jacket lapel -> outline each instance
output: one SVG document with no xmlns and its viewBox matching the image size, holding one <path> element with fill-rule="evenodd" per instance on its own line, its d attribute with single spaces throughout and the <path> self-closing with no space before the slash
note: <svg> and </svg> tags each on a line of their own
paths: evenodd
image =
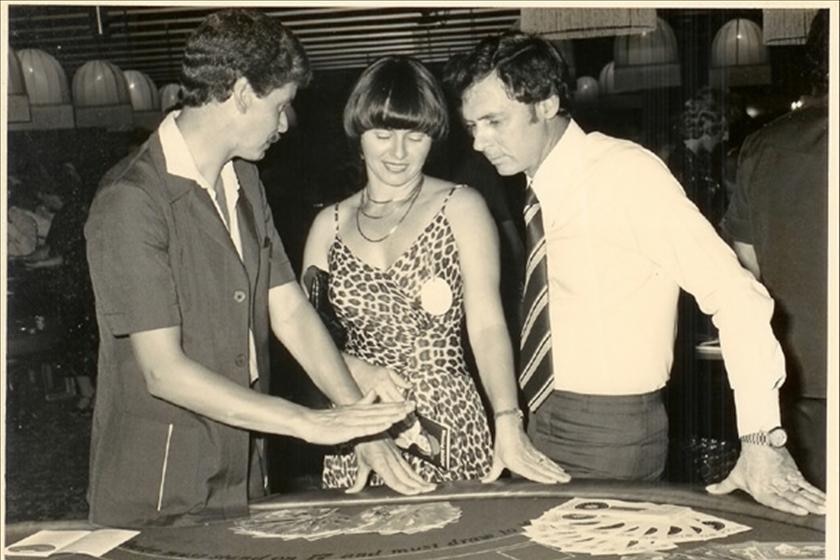
<svg viewBox="0 0 840 560">
<path fill-rule="evenodd" d="M 181 199 L 188 204 L 190 214 L 200 229 L 206 233 L 208 237 L 236 254 L 236 250 L 225 226 L 209 194 L 193 180 L 171 174 L 166 171 L 166 163 L 158 130 L 150 138 L 150 149 L 155 167 L 159 170 L 166 186 L 166 191 L 171 204 L 175 204 Z"/>
<path fill-rule="evenodd" d="M 234 255 L 238 257 L 229 233 L 212 200 L 209 193 L 193 181 L 188 181 L 193 187 L 192 191 L 189 195 L 191 199 L 191 211 L 197 225 L 203 231 L 212 239 L 218 243 L 230 249 Z"/>
<path fill-rule="evenodd" d="M 252 285 L 255 284 L 257 276 L 259 263 L 260 239 L 257 233 L 254 211 L 249 199 L 243 188 L 238 199 L 237 212 L 239 222 L 242 250 L 242 259 L 249 276 Z"/>
</svg>

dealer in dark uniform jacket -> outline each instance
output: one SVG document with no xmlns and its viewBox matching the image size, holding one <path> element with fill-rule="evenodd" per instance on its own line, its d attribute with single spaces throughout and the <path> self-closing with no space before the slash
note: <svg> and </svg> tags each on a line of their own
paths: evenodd
<svg viewBox="0 0 840 560">
<path fill-rule="evenodd" d="M 362 397 L 318 317 L 300 290 L 274 225 L 256 167 L 244 160 L 258 160 L 288 127 L 285 110 L 310 77 L 306 56 L 297 40 L 275 20 L 254 11 L 228 10 L 209 15 L 188 40 L 183 63 L 184 108 L 167 116 L 159 128 L 139 150 L 106 175 L 95 198 L 85 230 L 100 331 L 99 378 L 92 437 L 89 501 L 91 522 L 108 525 L 184 524 L 247 514 L 248 497 L 265 493 L 258 445 L 248 431 L 293 435 L 314 443 L 335 443 L 381 432 L 411 410 L 406 403 L 372 404 L 373 396 Z M 267 394 L 269 327 L 338 407 L 315 411 Z M 362 477 L 374 469 L 397 491 L 413 494 L 433 488 L 415 476 L 385 438 L 359 444 Z"/>
</svg>

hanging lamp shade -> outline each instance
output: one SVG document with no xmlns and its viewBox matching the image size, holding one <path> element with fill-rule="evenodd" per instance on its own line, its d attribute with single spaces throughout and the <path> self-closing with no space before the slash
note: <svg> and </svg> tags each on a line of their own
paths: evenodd
<svg viewBox="0 0 840 560">
<path fill-rule="evenodd" d="M 70 91 L 65 71 L 54 57 L 39 49 L 21 49 L 18 54 L 31 105 L 59 105 L 71 103 Z"/>
<path fill-rule="evenodd" d="M 135 112 L 140 111 L 160 111 L 160 98 L 157 86 L 149 76 L 142 72 L 135 70 L 127 70 L 123 72 L 127 84 L 132 107 Z"/>
<path fill-rule="evenodd" d="M 590 104 L 596 102 L 599 96 L 599 91 L 600 89 L 598 81 L 594 77 L 586 76 L 582 76 L 577 79 L 576 85 L 576 89 L 574 93 L 574 99 L 577 104 Z"/>
<path fill-rule="evenodd" d="M 177 83 L 170 83 L 161 87 L 159 91 L 160 95 L 160 109 L 165 113 L 181 102 L 181 86 Z"/>
<path fill-rule="evenodd" d="M 527 8 L 521 10 L 520 29 L 524 32 L 537 34 L 546 39 L 571 39 L 638 34 L 647 31 L 653 31 L 656 26 L 656 10 L 651 8 L 626 9 L 622 8 Z"/>
<path fill-rule="evenodd" d="M 123 72 L 127 83 L 132 107 L 135 127 L 151 131 L 156 129 L 162 118 L 160 107 L 160 95 L 157 87 L 152 79 L 145 73 L 135 70 L 127 70 Z"/>
<path fill-rule="evenodd" d="M 709 83 L 712 87 L 725 88 L 735 86 L 748 86 L 770 84 L 771 74 L 767 49 L 763 42 L 761 27 L 749 19 L 739 18 L 728 21 L 722 26 L 713 39 L 711 49 Z"/>
<path fill-rule="evenodd" d="M 110 129 L 123 130 L 131 128 L 133 124 L 132 106 L 127 82 L 122 71 L 113 63 L 103 60 L 92 60 L 82 65 L 75 73 L 72 83 L 73 99 L 76 108 L 77 127 L 102 127 Z"/>
<path fill-rule="evenodd" d="M 65 129 L 74 127 L 74 114 L 67 77 L 63 68 L 53 56 L 40 49 L 21 49 L 17 53 L 28 99 L 31 119 L 27 122 L 15 123 L 14 129 Z"/>
<path fill-rule="evenodd" d="M 811 24 L 819 9 L 763 9 L 763 43 L 768 46 L 791 45 L 802 45 L 806 43 Z"/>
<path fill-rule="evenodd" d="M 656 89 L 679 86 L 681 82 L 681 75 L 677 42 L 674 32 L 668 23 L 661 18 L 657 18 L 656 30 L 649 32 L 645 32 L 637 35 L 619 36 L 614 40 L 614 84 L 617 91 L 635 91 Z"/>
<path fill-rule="evenodd" d="M 120 105 L 126 104 L 131 105 L 131 101 L 127 83 L 123 73 L 116 65 L 104 60 L 92 60 L 82 65 L 76 72 L 73 78 L 72 87 L 74 104 L 78 107 L 90 107 Z"/>
<path fill-rule="evenodd" d="M 604 95 L 610 95 L 616 93 L 615 83 L 614 68 L 615 64 L 614 61 L 609 61 L 601 70 L 599 74 L 599 80 L 600 93 Z"/>
<path fill-rule="evenodd" d="M 27 122 L 31 120 L 30 106 L 24 78 L 20 62 L 17 55 L 13 49 L 8 49 L 8 55 L 7 96 L 8 100 L 7 111 L 7 118 L 9 123 L 22 122 Z"/>
</svg>

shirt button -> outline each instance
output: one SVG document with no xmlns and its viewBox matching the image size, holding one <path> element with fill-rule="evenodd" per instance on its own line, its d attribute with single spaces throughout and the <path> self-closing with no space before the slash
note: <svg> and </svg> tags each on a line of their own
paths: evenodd
<svg viewBox="0 0 840 560">
<path fill-rule="evenodd" d="M 240 354 L 236 356 L 235 360 L 235 364 L 237 367 L 241 367 L 245 365 L 246 359 L 244 354 Z"/>
<path fill-rule="evenodd" d="M 247 294 L 242 290 L 235 290 L 233 293 L 233 298 L 235 302 L 240 303 L 244 302 L 247 298 Z"/>
</svg>

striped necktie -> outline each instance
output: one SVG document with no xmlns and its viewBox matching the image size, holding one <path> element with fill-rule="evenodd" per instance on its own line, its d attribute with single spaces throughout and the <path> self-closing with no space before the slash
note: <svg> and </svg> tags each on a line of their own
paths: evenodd
<svg viewBox="0 0 840 560">
<path fill-rule="evenodd" d="M 521 307 L 520 360 L 519 383 L 531 411 L 536 410 L 549 395 L 553 389 L 553 368 L 551 352 L 551 337 L 548 302 L 548 280 L 546 254 L 546 246 L 540 205 L 529 181 L 524 209 L 524 218 L 526 229 L 526 246 L 528 250 L 528 258 L 526 262 L 525 280 Z"/>
</svg>

